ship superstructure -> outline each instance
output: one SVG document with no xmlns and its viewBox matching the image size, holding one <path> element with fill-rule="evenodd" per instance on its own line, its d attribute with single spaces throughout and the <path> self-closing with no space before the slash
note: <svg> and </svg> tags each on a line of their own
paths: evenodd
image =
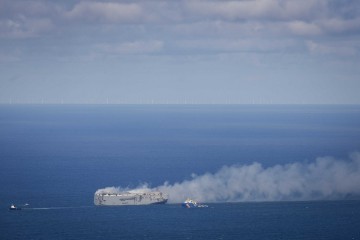
<svg viewBox="0 0 360 240">
<path fill-rule="evenodd" d="M 132 192 L 110 193 L 95 193 L 94 200 L 94 204 L 101 206 L 109 206 L 130 205 L 139 205 L 160 204 L 164 204 L 168 201 L 168 196 L 158 191 L 152 191 L 150 192 Z"/>
</svg>

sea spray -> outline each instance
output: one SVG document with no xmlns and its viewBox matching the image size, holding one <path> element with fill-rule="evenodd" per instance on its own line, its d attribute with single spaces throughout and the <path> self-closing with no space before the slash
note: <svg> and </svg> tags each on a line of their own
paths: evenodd
<svg viewBox="0 0 360 240">
<path fill-rule="evenodd" d="M 183 202 L 188 196 L 202 202 L 231 202 L 254 201 L 294 201 L 317 200 L 337 200 L 349 198 L 358 198 L 360 195 L 360 153 L 356 152 L 350 155 L 349 159 L 339 160 L 332 157 L 321 157 L 310 163 L 291 163 L 283 165 L 277 165 L 266 168 L 259 163 L 255 163 L 248 165 L 243 165 L 223 166 L 220 170 L 215 173 L 207 173 L 200 175 L 192 174 L 192 179 L 172 184 L 166 182 L 162 185 L 152 189 L 146 184 L 134 189 L 125 189 L 117 187 L 110 187 L 98 190 L 97 193 L 100 192 L 112 193 L 124 191 L 146 191 L 157 190 L 169 194 L 169 202 L 174 203 Z"/>
</svg>

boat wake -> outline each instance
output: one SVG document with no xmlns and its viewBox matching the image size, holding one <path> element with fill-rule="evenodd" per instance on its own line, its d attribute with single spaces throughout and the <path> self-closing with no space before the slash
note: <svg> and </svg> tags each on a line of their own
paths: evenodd
<svg viewBox="0 0 360 240">
<path fill-rule="evenodd" d="M 36 207 L 34 208 L 30 207 L 24 208 L 21 210 L 54 210 L 71 209 L 88 208 L 92 208 L 95 206 L 72 206 L 70 207 Z"/>
</svg>

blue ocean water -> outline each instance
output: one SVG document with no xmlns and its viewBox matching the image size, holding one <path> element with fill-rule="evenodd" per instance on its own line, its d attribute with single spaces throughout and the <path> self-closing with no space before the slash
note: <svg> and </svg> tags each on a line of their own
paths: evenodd
<svg viewBox="0 0 360 240">
<path fill-rule="evenodd" d="M 111 207 L 99 208 L 93 206 L 93 194 L 97 189 L 110 186 L 135 187 L 145 182 L 155 187 L 167 181 L 172 183 L 190 179 L 193 172 L 200 175 L 208 172 L 213 173 L 225 165 L 260 163 L 267 167 L 279 164 L 314 161 L 317 157 L 330 156 L 346 159 L 349 153 L 360 150 L 360 106 L 346 105 L 336 106 L 312 105 L 115 105 L 1 105 L 0 113 L 0 239 L 200 239 L 360 239 L 360 201 L 279 202 L 265 203 L 216 203 L 205 209 L 185 210 L 176 205 L 130 207 Z M 31 209 L 15 212 L 7 211 L 11 203 L 30 203 Z"/>
</svg>

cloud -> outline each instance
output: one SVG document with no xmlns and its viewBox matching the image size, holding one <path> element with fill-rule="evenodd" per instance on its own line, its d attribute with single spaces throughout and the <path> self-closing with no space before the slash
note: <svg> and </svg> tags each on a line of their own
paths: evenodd
<svg viewBox="0 0 360 240">
<path fill-rule="evenodd" d="M 325 0 L 309 0 L 305 1 L 289 0 L 262 0 L 224 1 L 208 1 L 200 0 L 202 1 L 189 0 L 185 2 L 187 10 L 200 15 L 230 20 L 245 19 L 271 19 L 276 20 L 307 19 L 316 16 L 323 11 L 317 11 L 326 8 Z M 316 11 L 317 15 L 315 15 Z"/>
<path fill-rule="evenodd" d="M 179 49 L 197 51 L 225 52 L 267 52 L 280 50 L 293 47 L 297 44 L 293 41 L 287 39 L 277 40 L 272 39 L 260 40 L 255 41 L 251 38 L 231 39 L 233 38 L 224 38 L 222 39 L 206 39 L 186 40 L 182 40 L 176 41 L 176 45 Z"/>
<path fill-rule="evenodd" d="M 325 35 L 323 36 L 330 35 L 337 35 L 356 34 L 360 33 L 360 18 L 349 19 L 333 18 L 325 18 L 323 19 L 318 19 L 310 22 L 297 20 L 293 21 L 287 21 L 286 25 L 290 32 L 296 35 L 308 36 Z"/>
<path fill-rule="evenodd" d="M 287 24 L 290 31 L 296 35 L 305 35 L 303 36 L 312 35 L 319 35 L 323 33 L 322 29 L 320 27 L 313 23 L 309 23 L 302 21 L 292 21 Z"/>
<path fill-rule="evenodd" d="M 204 37 L 213 39 L 217 37 L 222 37 L 220 38 L 229 37 L 240 37 L 250 36 L 255 37 L 259 36 L 268 30 L 269 30 L 268 26 L 264 23 L 255 21 L 237 22 L 226 21 L 220 20 L 204 20 L 200 21 L 187 23 L 186 22 L 174 24 L 171 31 L 179 35 L 189 37 Z"/>
<path fill-rule="evenodd" d="M 272 11 L 273 13 L 278 6 L 270 4 L 270 1 L 186 1 L 186 6 L 188 10 L 197 14 L 204 16 L 215 17 L 230 20 L 243 19 L 251 17 L 258 17 L 271 14 Z"/>
<path fill-rule="evenodd" d="M 20 16 L 19 18 L 13 19 L 0 20 L 0 30 L 2 38 L 27 38 L 36 37 L 42 34 L 50 31 L 54 28 L 54 24 L 50 19 L 44 18 L 38 18 L 36 19 L 28 18 L 24 16 Z"/>
<path fill-rule="evenodd" d="M 359 34 L 360 32 L 360 16 L 356 18 L 350 19 L 332 18 L 324 20 L 322 20 L 319 24 L 323 29 L 329 33 L 341 34 L 344 33 L 355 33 Z"/>
<path fill-rule="evenodd" d="M 97 46 L 97 48 L 101 51 L 105 53 L 114 54 L 136 54 L 153 53 L 161 51 L 163 49 L 164 43 L 161 41 L 157 40 L 153 40 L 151 41 L 139 41 L 125 42 L 117 44 L 102 44 Z"/>
<path fill-rule="evenodd" d="M 245 99 L 236 89 L 242 91 L 247 88 L 245 79 L 262 79 L 269 83 L 269 88 L 259 85 L 249 88 L 249 94 L 253 89 L 255 95 L 269 92 L 276 99 L 291 102 L 299 101 L 312 102 L 356 102 L 360 97 L 354 92 L 358 84 L 359 47 L 360 19 L 360 0 L 337 1 L 319 0 L 182 0 L 175 1 L 157 0 L 122 0 L 69 0 L 57 1 L 35 0 L 0 0 L 0 61 L 4 63 L 3 72 L 10 76 L 14 74 L 15 69 L 27 68 L 36 69 L 38 64 L 56 72 L 48 79 L 65 78 L 76 75 L 68 73 L 76 72 L 82 77 L 74 77 L 74 85 L 84 77 L 84 72 L 88 75 L 87 80 L 96 82 L 101 69 L 91 66 L 106 66 L 113 71 L 117 71 L 119 62 L 112 60 L 121 56 L 121 63 L 128 64 L 128 75 L 133 74 L 131 62 L 138 58 L 138 64 L 145 66 L 150 63 L 154 69 L 168 69 L 156 77 L 152 76 L 152 80 L 133 76 L 140 81 L 153 81 L 162 84 L 169 75 L 186 75 L 188 80 L 207 81 L 207 85 L 189 85 L 188 90 L 192 92 L 196 99 L 228 98 Z M 230 85 L 234 85 L 229 91 L 233 96 L 216 96 L 212 94 Z M 335 85 L 343 86 L 344 100 L 336 100 L 331 92 L 339 92 Z M 303 94 L 293 87 L 303 81 Z M 172 95 L 169 91 L 164 91 L 162 98 Z M 38 78 L 35 73 L 29 72 L 29 77 Z M 176 81 L 178 77 L 166 82 L 170 85 Z M 19 64 L 15 68 L 7 66 L 14 63 Z M 323 84 L 313 84 L 315 78 Z M 311 86 L 312 91 L 305 91 L 306 86 Z M 276 95 L 283 86 L 281 97 Z M 202 71 L 205 66 L 212 71 Z M 49 84 L 48 91 L 55 91 Z M 344 83 L 340 79 L 346 80 L 352 84 Z M 223 78 L 216 77 L 215 71 Z M 113 78 L 111 74 L 107 74 L 107 78 Z M 138 90 L 144 89 L 143 83 Z M 188 59 L 192 59 L 194 63 L 189 63 Z M 195 70 L 199 74 L 190 74 Z M 354 97 L 348 97 L 350 91 Z"/>
<path fill-rule="evenodd" d="M 66 18 L 73 19 L 82 19 L 95 22 L 99 22 L 124 23 L 139 22 L 144 16 L 144 12 L 140 4 L 132 3 L 128 3 L 106 2 L 99 2 L 87 1 L 85 2 L 80 2 L 77 4 L 69 11 L 64 14 Z"/>
<path fill-rule="evenodd" d="M 172 184 L 167 182 L 163 185 L 153 189 L 159 190 L 165 193 L 169 194 L 169 202 L 174 203 L 181 202 L 188 197 L 190 197 L 202 202 L 232 202 L 255 201 L 328 200 L 334 200 L 345 199 L 349 197 L 360 197 L 360 153 L 352 153 L 349 159 L 345 160 L 339 160 L 332 157 L 321 157 L 310 163 L 292 163 L 284 165 L 277 165 L 266 168 L 258 163 L 247 165 L 224 166 L 217 173 L 208 173 L 201 175 L 192 174 L 192 179 Z M 118 191 L 130 190 L 119 188 L 105 188 L 108 192 L 113 190 Z M 140 190 L 149 189 L 147 185 L 141 185 Z"/>
<path fill-rule="evenodd" d="M 0 38 L 30 38 L 37 37 L 45 33 L 48 33 L 57 27 L 54 22 L 54 16 L 58 14 L 56 14 L 57 10 L 54 5 L 48 4 L 42 1 L 9 1 L 5 0 L 0 3 Z"/>
<path fill-rule="evenodd" d="M 348 47 L 346 43 L 338 44 L 340 43 L 331 44 L 319 43 L 314 41 L 308 40 L 307 42 L 306 40 L 306 45 L 309 52 L 313 54 L 333 54 L 341 56 L 352 56 L 357 55 L 358 51 L 356 47 L 354 47 L 354 44 L 350 44 Z"/>
<path fill-rule="evenodd" d="M 214 37 L 225 34 L 235 37 L 250 35 L 255 37 L 272 36 L 284 37 L 311 36 L 320 36 L 328 34 L 356 33 L 360 32 L 360 19 L 349 13 L 350 9 L 356 9 L 359 4 L 354 1 L 345 6 L 334 6 L 325 0 L 309 0 L 305 1 L 291 0 L 252 0 L 232 1 L 206 0 L 158 1 L 88 1 L 50 2 L 30 0 L 30 1 L 3 0 L 3 6 L 0 10 L 0 31 L 1 35 L 23 38 L 40 35 L 55 30 L 66 34 L 68 24 L 77 24 L 79 28 L 83 25 L 88 25 L 88 31 L 92 28 L 90 24 L 101 23 L 104 28 L 111 29 L 116 35 L 119 28 L 118 24 L 132 24 L 133 28 L 128 27 L 128 33 L 136 35 L 136 28 L 144 28 L 144 34 L 155 29 L 160 31 L 159 33 L 171 38 L 171 34 L 175 33 L 179 36 L 196 38 L 196 36 L 203 35 Z"/>
<path fill-rule="evenodd" d="M 36 0 L 18 1 L 20 0 L 1 0 L 0 3 L 0 18 L 12 18 L 16 17 L 20 15 L 30 17 L 40 18 L 43 17 L 48 17 L 52 15 L 58 10 L 58 6 L 55 4 L 48 2 Z"/>
</svg>

